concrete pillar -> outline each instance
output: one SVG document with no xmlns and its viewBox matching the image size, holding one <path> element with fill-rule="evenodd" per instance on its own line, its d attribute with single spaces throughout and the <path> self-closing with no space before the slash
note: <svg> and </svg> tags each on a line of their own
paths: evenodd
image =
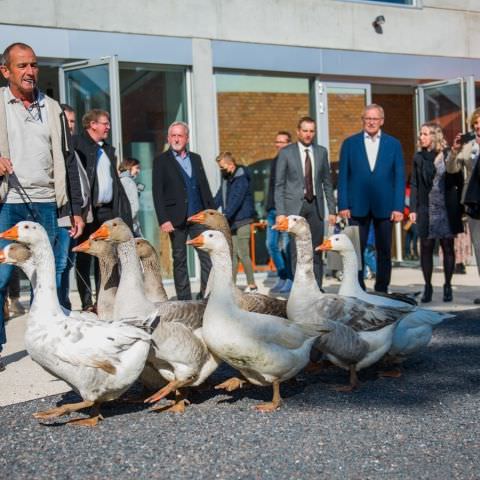
<svg viewBox="0 0 480 480">
<path fill-rule="evenodd" d="M 193 38 L 192 43 L 193 62 L 192 81 L 192 102 L 193 108 L 192 137 L 192 149 L 201 155 L 206 173 L 213 194 L 214 196 L 219 185 L 219 171 L 215 161 L 217 153 L 217 127 L 216 96 L 213 72 L 213 65 L 211 41 L 206 39 Z"/>
</svg>

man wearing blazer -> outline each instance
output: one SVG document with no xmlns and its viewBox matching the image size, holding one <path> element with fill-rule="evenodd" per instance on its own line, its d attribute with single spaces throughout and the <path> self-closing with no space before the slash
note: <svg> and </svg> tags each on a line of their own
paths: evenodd
<svg viewBox="0 0 480 480">
<path fill-rule="evenodd" d="M 288 215 L 300 215 L 306 218 L 312 232 L 312 249 L 322 243 L 323 239 L 325 211 L 324 204 L 324 194 L 328 205 L 330 223 L 335 224 L 335 201 L 334 197 L 327 151 L 323 146 L 313 144 L 315 133 L 315 121 L 309 117 L 302 117 L 299 121 L 297 127 L 297 142 L 289 145 L 280 150 L 277 161 L 274 198 L 277 212 L 277 221 Z M 318 285 L 322 286 L 323 270 L 321 252 L 314 252 L 314 272 Z M 296 265 L 296 249 L 294 242 L 290 242 L 292 258 L 292 267 Z"/>
<path fill-rule="evenodd" d="M 172 248 L 175 287 L 178 300 L 192 300 L 187 264 L 187 252 L 186 245 L 187 237 L 193 238 L 206 229 L 200 225 L 187 223 L 187 218 L 207 208 L 215 208 L 215 206 L 200 155 L 186 150 L 189 139 L 189 129 L 187 124 L 183 122 L 173 122 L 168 129 L 168 141 L 170 148 L 155 159 L 153 164 L 152 181 L 153 197 L 155 208 L 161 231 L 169 234 Z M 211 265 L 207 252 L 198 251 L 201 265 L 201 286 L 199 297 L 203 297 Z"/>
<path fill-rule="evenodd" d="M 391 253 L 392 223 L 402 221 L 402 212 L 404 207 L 405 181 L 404 163 L 401 145 L 399 141 L 381 131 L 384 121 L 384 112 L 382 107 L 374 103 L 366 107 L 362 115 L 363 131 L 350 137 L 343 142 L 340 154 L 340 165 L 338 185 L 338 209 L 341 216 L 350 220 L 350 224 L 359 226 L 361 252 L 365 249 L 370 225 L 373 221 L 377 258 L 377 269 L 375 291 L 387 292 L 391 275 Z M 363 278 L 363 255 L 362 258 L 362 271 L 358 274 L 360 283 L 365 290 Z"/>
</svg>

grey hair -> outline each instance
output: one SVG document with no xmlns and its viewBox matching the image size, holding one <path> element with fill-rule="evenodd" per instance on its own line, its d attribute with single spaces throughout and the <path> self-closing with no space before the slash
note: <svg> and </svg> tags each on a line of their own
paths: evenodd
<svg viewBox="0 0 480 480">
<path fill-rule="evenodd" d="M 185 130 L 188 137 L 189 135 L 189 127 L 187 123 L 182 121 L 175 121 L 169 126 L 168 131 L 168 135 L 170 135 L 171 129 L 176 126 L 182 126 Z"/>
<path fill-rule="evenodd" d="M 380 105 L 372 103 L 372 104 L 367 105 L 364 109 L 362 113 L 362 118 L 364 117 L 366 112 L 370 110 L 376 109 L 377 110 L 380 112 L 382 118 L 384 119 L 385 117 L 384 109 Z"/>
</svg>

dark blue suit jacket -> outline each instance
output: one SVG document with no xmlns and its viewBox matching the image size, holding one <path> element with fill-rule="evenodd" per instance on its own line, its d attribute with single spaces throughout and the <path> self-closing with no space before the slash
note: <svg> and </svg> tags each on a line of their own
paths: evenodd
<svg viewBox="0 0 480 480">
<path fill-rule="evenodd" d="M 343 142 L 340 154 L 340 166 L 338 182 L 338 211 L 350 209 L 353 217 L 363 217 L 371 214 L 376 218 L 387 218 L 391 216 L 392 211 L 402 212 L 404 207 L 405 187 L 405 171 L 401 143 L 395 138 L 381 131 L 380 144 L 374 170 L 371 172 L 364 142 L 364 131 L 352 136 Z"/>
</svg>

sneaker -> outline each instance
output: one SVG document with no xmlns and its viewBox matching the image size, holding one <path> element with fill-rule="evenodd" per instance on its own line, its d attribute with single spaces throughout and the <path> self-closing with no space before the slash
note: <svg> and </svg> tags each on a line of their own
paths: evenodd
<svg viewBox="0 0 480 480">
<path fill-rule="evenodd" d="M 258 287 L 254 286 L 254 287 L 247 286 L 245 290 L 244 289 L 244 293 L 257 293 L 258 291 Z"/>
<path fill-rule="evenodd" d="M 279 292 L 283 287 L 285 285 L 286 279 L 278 279 L 277 283 L 269 290 L 274 293 L 276 292 Z"/>
<path fill-rule="evenodd" d="M 25 309 L 21 303 L 20 302 L 18 298 L 10 298 L 9 308 L 11 313 L 12 313 L 16 315 L 21 315 L 25 314 Z"/>
<path fill-rule="evenodd" d="M 293 284 L 292 280 L 286 278 L 284 286 L 282 288 L 279 292 L 279 293 L 284 294 L 290 293 Z"/>
</svg>

